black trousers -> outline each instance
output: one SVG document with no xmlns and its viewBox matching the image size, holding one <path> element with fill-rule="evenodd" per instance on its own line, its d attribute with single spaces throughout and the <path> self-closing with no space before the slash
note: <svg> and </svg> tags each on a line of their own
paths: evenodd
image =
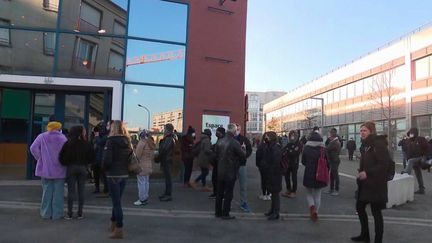
<svg viewBox="0 0 432 243">
<path fill-rule="evenodd" d="M 68 216 L 72 217 L 73 201 L 77 199 L 75 197 L 76 195 L 76 187 L 78 190 L 78 213 L 77 211 L 78 216 L 81 216 L 83 211 L 84 197 L 84 192 L 85 184 L 87 177 L 87 171 L 86 166 L 82 165 L 72 165 L 67 167 L 67 176 L 68 194 L 67 198 L 68 208 Z"/>
<path fill-rule="evenodd" d="M 338 172 L 340 161 L 338 162 L 330 162 L 330 189 L 333 190 L 339 191 L 339 172 Z"/>
<path fill-rule="evenodd" d="M 297 175 L 298 167 L 289 167 L 286 173 L 285 174 L 285 180 L 288 193 L 289 192 L 293 192 L 295 193 L 297 189 Z M 292 185 L 291 183 L 292 181 Z"/>
<path fill-rule="evenodd" d="M 169 196 L 173 195 L 172 194 L 172 182 L 171 167 L 171 163 L 167 162 L 163 162 L 165 163 L 161 163 L 161 167 L 165 178 L 165 190 L 164 195 Z"/>
<path fill-rule="evenodd" d="M 104 186 L 103 191 L 104 193 L 108 193 L 108 188 L 106 175 L 100 165 L 95 164 L 95 165 L 92 166 L 94 177 L 95 189 L 96 191 L 100 191 L 100 180 L 102 179 L 103 184 Z"/>
<path fill-rule="evenodd" d="M 217 187 L 218 187 L 217 183 L 218 185 L 217 180 L 217 163 L 214 167 L 213 165 L 212 176 L 212 180 L 213 190 L 213 194 L 215 194 L 216 196 L 217 192 Z"/>
<path fill-rule="evenodd" d="M 184 174 L 184 182 L 185 184 L 190 182 L 191 175 L 192 173 L 193 163 L 193 159 L 186 159 L 188 160 L 184 160 L 184 165 L 185 169 Z"/>
<path fill-rule="evenodd" d="M 195 182 L 201 181 L 202 185 L 202 186 L 206 186 L 206 180 L 207 176 L 209 173 L 209 169 L 204 167 L 201 167 L 201 173 L 195 180 Z"/>
<path fill-rule="evenodd" d="M 215 205 L 215 215 L 218 216 L 228 216 L 230 212 L 232 199 L 233 199 L 233 193 L 235 182 L 235 180 L 218 180 L 218 187 L 216 200 Z"/>
<path fill-rule="evenodd" d="M 280 196 L 279 192 L 272 192 L 271 201 L 271 207 L 269 213 L 270 214 L 279 215 L 280 209 Z"/>
<path fill-rule="evenodd" d="M 377 243 L 382 242 L 384 225 L 382 211 L 383 205 L 379 203 L 370 203 L 371 206 L 371 210 L 374 218 L 375 230 L 375 242 Z M 361 225 L 361 235 L 364 236 L 369 236 L 368 217 L 366 212 L 366 208 L 367 204 L 370 204 L 367 202 L 362 202 L 357 200 L 356 204 L 356 208 Z"/>
<path fill-rule="evenodd" d="M 351 160 L 352 162 L 353 158 L 354 150 L 348 150 L 349 156 L 349 160 Z"/>
<path fill-rule="evenodd" d="M 264 170 L 260 169 L 259 169 L 261 180 L 261 186 L 262 194 L 265 195 L 269 195 L 270 193 L 267 188 L 266 183 L 266 175 L 264 174 Z"/>
</svg>

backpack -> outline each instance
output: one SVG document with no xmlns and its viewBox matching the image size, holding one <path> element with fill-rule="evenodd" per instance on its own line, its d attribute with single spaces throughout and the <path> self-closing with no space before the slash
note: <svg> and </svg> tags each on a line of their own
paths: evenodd
<svg viewBox="0 0 432 243">
<path fill-rule="evenodd" d="M 328 183 L 330 178 L 329 171 L 327 164 L 326 153 L 323 147 L 322 149 L 321 147 L 320 156 L 318 160 L 316 174 L 316 181 L 326 183 L 326 184 Z"/>
</svg>

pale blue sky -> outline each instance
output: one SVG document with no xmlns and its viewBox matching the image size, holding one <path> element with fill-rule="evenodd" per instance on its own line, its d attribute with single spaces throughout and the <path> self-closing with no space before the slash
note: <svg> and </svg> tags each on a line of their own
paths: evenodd
<svg viewBox="0 0 432 243">
<path fill-rule="evenodd" d="M 264 91 L 279 90 L 288 91 L 302 84 L 318 77 L 330 71 L 372 51 L 385 44 L 423 25 L 432 21 L 432 1 L 428 0 L 306 0 L 273 0 L 269 1 L 259 0 L 248 0 L 247 42 L 246 73 L 246 91 Z"/>
</svg>

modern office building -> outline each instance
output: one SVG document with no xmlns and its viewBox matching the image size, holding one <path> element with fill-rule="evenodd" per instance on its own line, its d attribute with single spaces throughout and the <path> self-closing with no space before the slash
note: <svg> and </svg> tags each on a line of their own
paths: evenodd
<svg viewBox="0 0 432 243">
<path fill-rule="evenodd" d="M 432 26 L 428 25 L 418 29 L 410 34 L 388 44 L 360 58 L 295 89 L 283 96 L 264 105 L 265 130 L 275 130 L 280 133 L 293 129 L 299 129 L 307 133 L 314 126 L 324 126 L 323 135 L 325 136 L 328 130 L 333 127 L 337 128 L 340 135 L 347 139 L 352 137 L 360 144 L 359 128 L 362 122 L 372 120 L 376 122 L 378 132 L 390 134 L 392 145 L 396 144 L 411 126 L 418 127 L 422 136 L 431 136 L 432 124 Z"/>
<path fill-rule="evenodd" d="M 228 117 L 231 121 L 244 122 L 244 80 L 247 1 L 191 0 L 6 0 L 0 2 L 0 178 L 32 178 L 35 163 L 28 151 L 29 146 L 37 135 L 44 131 L 50 115 L 54 114 L 67 130 L 74 125 L 83 125 L 90 131 L 98 122 L 121 118 L 132 128 L 146 128 L 152 115 L 180 109 L 182 116 L 178 133 L 190 124 L 200 131 L 205 115 Z"/>
<path fill-rule="evenodd" d="M 263 132 L 263 124 L 264 126 L 263 117 L 263 105 L 287 93 L 283 92 L 269 91 L 271 92 L 246 92 L 248 99 L 248 108 L 247 110 L 248 114 L 248 118 L 246 124 L 246 132 L 249 137 L 261 136 Z"/>
<path fill-rule="evenodd" d="M 183 111 L 182 109 L 178 109 L 176 110 L 158 113 L 153 115 L 152 122 L 152 126 L 151 130 L 156 131 L 163 131 L 164 127 L 165 124 L 170 123 L 171 123 L 176 131 L 181 131 L 183 127 L 183 122 L 182 124 L 183 118 Z"/>
</svg>

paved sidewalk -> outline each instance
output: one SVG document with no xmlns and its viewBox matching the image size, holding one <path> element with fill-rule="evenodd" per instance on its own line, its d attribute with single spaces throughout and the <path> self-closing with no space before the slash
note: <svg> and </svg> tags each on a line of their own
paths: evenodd
<svg viewBox="0 0 432 243">
<path fill-rule="evenodd" d="M 360 226 L 354 208 L 355 174 L 358 162 L 347 161 L 343 156 L 340 170 L 341 174 L 341 195 L 337 197 L 323 194 L 319 223 L 313 223 L 309 221 L 304 189 L 302 185 L 303 167 L 299 168 L 298 179 L 299 185 L 297 198 L 291 199 L 282 197 L 281 202 L 282 219 L 278 222 L 268 222 L 263 215 L 269 208 L 270 202 L 258 200 L 260 180 L 253 156 L 248 160 L 248 196 L 252 213 L 244 213 L 238 208 L 239 188 L 236 184 L 232 212 L 238 219 L 228 222 L 213 218 L 214 200 L 207 199 L 208 193 L 185 188 L 179 183 L 174 184 L 174 201 L 163 203 L 158 201 L 157 196 L 162 193 L 164 185 L 160 180 L 151 181 L 149 205 L 142 207 L 137 207 L 132 204 L 137 198 L 136 182 L 132 179 L 128 183 L 123 200 L 125 219 L 126 242 L 136 242 L 140 241 L 151 242 L 188 242 L 192 241 L 211 242 L 262 242 L 270 239 L 274 242 L 349 242 L 349 237 L 358 233 Z M 86 199 L 84 211 L 85 219 L 68 221 L 63 220 L 53 221 L 39 219 L 38 212 L 41 190 L 40 181 L 0 181 L 0 221 L 8 223 L 3 226 L 4 231 L 0 236 L 0 242 L 105 242 L 107 234 L 106 230 L 109 220 L 111 205 L 109 198 L 97 198 L 92 194 L 93 185 L 86 185 Z M 431 173 L 424 173 L 427 195 L 415 196 L 415 201 L 389 210 L 384 210 L 385 222 L 385 242 L 402 242 L 407 241 L 432 242 L 432 235 L 423 233 L 432 230 L 432 191 L 430 187 L 432 180 Z M 371 232 L 374 226 L 370 222 Z M 192 179 L 199 173 L 195 172 Z"/>
</svg>

